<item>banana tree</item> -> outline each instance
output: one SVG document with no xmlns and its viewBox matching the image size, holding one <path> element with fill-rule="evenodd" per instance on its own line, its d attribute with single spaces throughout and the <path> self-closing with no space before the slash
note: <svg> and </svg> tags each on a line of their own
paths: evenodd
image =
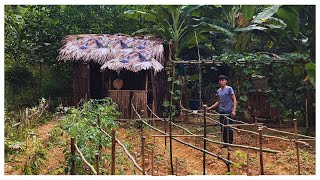
<svg viewBox="0 0 320 180">
<path fill-rule="evenodd" d="M 150 34 L 158 36 L 168 41 L 171 41 L 174 47 L 174 59 L 178 58 L 182 49 L 187 47 L 191 47 L 196 45 L 196 40 L 194 31 L 197 31 L 189 24 L 192 20 L 192 16 L 198 14 L 197 10 L 202 6 L 182 6 L 164 5 L 162 6 L 147 6 L 142 10 L 130 10 L 123 12 L 130 18 L 141 19 L 150 23 L 152 27 L 143 28 L 136 31 L 132 34 Z M 199 33 L 196 35 L 198 40 L 204 39 L 205 37 Z"/>
<path fill-rule="evenodd" d="M 250 43 L 252 36 L 254 30 L 258 30 L 263 31 L 268 29 L 283 28 L 287 25 L 280 19 L 273 17 L 273 16 L 278 10 L 280 6 L 279 5 L 271 6 L 267 6 L 261 11 L 256 15 L 254 15 L 256 10 L 262 6 L 248 5 L 235 5 L 233 6 L 214 6 L 213 11 L 221 11 L 220 15 L 213 18 L 208 18 L 204 17 L 200 19 L 196 19 L 202 22 L 198 25 L 205 26 L 211 32 L 225 34 L 228 38 L 228 43 L 231 44 L 233 51 L 240 52 L 244 52 Z"/>
</svg>

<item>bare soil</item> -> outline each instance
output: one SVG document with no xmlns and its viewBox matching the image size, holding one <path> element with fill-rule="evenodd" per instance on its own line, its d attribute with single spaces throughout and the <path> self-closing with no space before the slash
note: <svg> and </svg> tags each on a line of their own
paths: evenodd
<svg viewBox="0 0 320 180">
<path fill-rule="evenodd" d="M 143 132 L 136 128 L 130 123 L 122 123 L 117 130 L 118 139 L 122 142 L 129 142 L 131 146 L 130 152 L 142 168 L 141 141 L 141 133 L 146 137 L 145 166 L 147 175 L 152 175 L 152 149 L 154 150 L 153 167 L 153 175 L 158 176 L 162 176 L 171 175 L 169 143 L 169 138 L 166 138 L 167 142 L 165 146 L 165 137 L 152 137 L 152 135 L 159 135 L 160 133 L 149 128 L 144 128 Z M 263 148 L 278 150 L 282 152 L 275 154 L 267 153 L 263 153 L 264 175 L 293 175 L 297 174 L 298 168 L 295 143 L 276 139 L 264 138 Z M 230 160 L 237 164 L 230 167 L 230 172 L 228 173 L 226 164 L 221 160 L 207 154 L 206 157 L 206 175 L 224 175 L 229 174 L 242 175 L 260 175 L 260 157 L 257 151 L 234 147 L 232 151 L 229 151 L 230 155 Z M 180 176 L 191 175 L 203 175 L 203 153 L 197 150 L 193 149 L 172 139 L 173 163 L 173 173 Z M 47 159 L 45 164 L 41 166 L 39 172 L 44 175 L 51 174 L 65 164 L 63 152 L 64 147 L 58 145 L 49 150 Z M 301 174 L 308 175 L 315 175 L 315 143 L 309 142 L 310 146 L 299 145 L 299 149 L 301 169 Z M 123 152 L 119 145 L 117 145 L 117 158 L 122 157 L 125 162 L 116 164 L 116 174 L 120 174 L 120 169 L 124 170 L 126 175 L 132 175 L 136 174 L 141 175 L 140 171 L 134 168 L 132 163 Z M 12 161 L 5 164 L 5 175 L 22 174 L 23 165 L 27 159 L 20 154 L 11 156 Z M 249 146 L 256 146 L 257 137 L 246 132 L 234 131 L 234 143 Z M 36 132 L 37 136 L 44 144 L 48 142 L 48 133 L 57 125 L 57 121 L 53 120 L 37 128 Z M 220 145 L 207 142 L 207 150 L 226 159 L 228 155 L 228 149 L 219 147 Z M 203 142 L 200 137 L 179 137 L 179 139 L 202 148 Z M 208 134 L 213 134 L 217 137 L 209 137 L 214 140 L 221 141 L 220 127 L 216 126 L 207 127 Z M 200 124 L 184 124 L 182 125 L 196 134 L 203 134 Z M 110 162 L 105 161 L 103 167 L 109 175 L 110 169 Z M 181 129 L 173 128 L 173 134 L 188 134 Z M 163 121 L 155 122 L 156 127 L 164 131 Z M 111 153 L 110 149 L 104 149 L 102 153 Z M 282 129 L 293 133 L 293 128 Z M 249 166 L 247 163 L 247 155 L 249 155 Z M 272 133 L 272 135 L 280 136 L 280 134 Z M 62 172 L 53 174 L 64 174 Z M 167 133 L 169 131 L 167 126 Z M 64 138 L 66 142 L 67 137 Z"/>
</svg>

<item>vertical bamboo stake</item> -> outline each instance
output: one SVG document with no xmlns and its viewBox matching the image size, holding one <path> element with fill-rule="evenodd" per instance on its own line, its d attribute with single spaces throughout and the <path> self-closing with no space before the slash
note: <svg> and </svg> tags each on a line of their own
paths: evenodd
<svg viewBox="0 0 320 180">
<path fill-rule="evenodd" d="M 263 127 L 259 127 L 258 129 L 259 133 L 259 137 L 260 151 L 260 174 L 263 175 L 264 175 L 264 169 L 263 162 L 263 158 L 262 143 L 262 133 Z"/>
<path fill-rule="evenodd" d="M 170 148 L 169 147 L 170 153 L 170 161 L 171 171 L 171 175 L 174 175 L 173 168 L 173 164 L 172 149 L 173 151 L 172 146 L 172 118 L 173 118 L 170 114 L 169 132 L 170 130 L 169 134 L 170 138 L 169 140 L 169 144 Z"/>
<path fill-rule="evenodd" d="M 99 128 L 101 126 L 101 122 L 100 115 L 100 110 L 99 112 L 97 122 Z"/>
<path fill-rule="evenodd" d="M 145 174 L 145 138 L 143 135 L 141 138 L 142 145 L 141 146 L 142 161 L 142 168 L 143 172 L 142 172 L 144 176 Z"/>
<path fill-rule="evenodd" d="M 226 134 L 227 138 L 226 136 L 227 140 L 227 141 L 228 145 L 230 142 L 229 140 L 230 136 L 230 133 L 229 120 L 226 116 L 225 118 L 227 127 L 226 130 Z M 228 152 L 229 150 L 229 146 L 230 148 L 229 144 L 227 147 Z"/>
<path fill-rule="evenodd" d="M 298 139 L 297 132 L 298 134 L 297 124 L 297 120 L 295 119 L 293 119 L 294 124 L 295 138 L 296 138 L 295 140 L 295 144 L 297 155 L 298 169 L 298 175 L 301 175 L 300 170 L 300 162 L 299 149 L 297 141 Z"/>
<path fill-rule="evenodd" d="M 227 172 L 230 172 L 230 164 L 231 163 L 227 162 Z M 228 161 L 230 161 L 230 152 L 228 150 L 227 157 Z"/>
<path fill-rule="evenodd" d="M 100 109 L 99 112 L 97 122 L 98 127 L 101 127 L 101 123 L 100 114 Z M 98 148 L 99 150 L 99 154 L 101 154 L 101 150 L 102 146 L 101 144 L 101 140 L 100 138 Z"/>
<path fill-rule="evenodd" d="M 96 166 L 96 170 L 98 176 L 99 174 L 99 153 L 97 153 L 95 154 Z"/>
<path fill-rule="evenodd" d="M 203 134 L 204 138 L 203 139 L 203 149 L 206 150 L 206 111 L 207 105 L 203 105 L 204 114 L 203 119 L 203 128 L 204 126 Z M 203 175 L 207 174 L 206 173 L 205 171 L 206 169 L 206 152 L 203 152 Z"/>
<path fill-rule="evenodd" d="M 306 121 L 306 129 L 308 132 L 309 127 L 308 116 L 308 99 L 306 96 L 305 101 L 305 107 Z"/>
<path fill-rule="evenodd" d="M 152 155 L 151 160 L 151 164 L 152 176 L 154 176 L 154 148 L 152 148 L 152 150 L 151 154 L 152 152 L 151 157 Z"/>
<path fill-rule="evenodd" d="M 71 175 L 75 175 L 76 174 L 75 169 L 75 139 L 73 136 L 71 139 L 71 156 L 72 154 L 71 163 L 71 169 L 70 171 Z"/>
<path fill-rule="evenodd" d="M 112 155 L 111 170 L 111 175 L 115 175 L 115 156 L 116 146 L 115 135 L 116 131 L 114 130 L 112 130 Z"/>
<path fill-rule="evenodd" d="M 229 129 L 231 127 L 227 126 L 229 125 L 229 119 L 225 117 L 227 128 L 224 130 L 226 130 L 226 134 L 227 142 L 229 144 L 230 143 L 229 140 L 230 135 L 229 132 L 230 134 Z M 228 157 L 229 162 L 230 160 L 230 146 L 228 145 L 227 147 Z M 228 172 L 230 172 L 230 163 L 228 163 Z"/>
<path fill-rule="evenodd" d="M 167 122 L 166 124 L 166 118 L 164 116 L 164 127 L 165 133 L 167 133 L 167 129 L 166 126 Z M 164 139 L 165 139 L 165 143 L 164 141 L 165 145 L 165 150 L 167 146 L 167 142 L 166 139 L 167 141 L 166 135 Z"/>
<path fill-rule="evenodd" d="M 246 173 L 248 177 L 249 174 L 249 153 L 247 153 L 247 166 Z"/>
<path fill-rule="evenodd" d="M 258 125 L 257 121 L 256 116 L 254 116 L 254 120 L 255 126 L 257 130 L 258 133 Z M 258 142 L 256 138 L 255 140 L 255 146 L 256 148 L 258 146 Z M 257 151 L 255 151 L 255 155 L 257 156 Z"/>
</svg>

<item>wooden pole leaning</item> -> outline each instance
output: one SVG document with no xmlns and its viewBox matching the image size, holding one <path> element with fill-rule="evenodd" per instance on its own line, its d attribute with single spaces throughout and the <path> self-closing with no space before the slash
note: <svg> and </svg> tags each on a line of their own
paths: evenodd
<svg viewBox="0 0 320 180">
<path fill-rule="evenodd" d="M 145 172 L 145 138 L 143 135 L 141 138 L 141 147 L 142 161 L 142 169 L 143 171 L 142 170 L 143 175 L 147 174 Z"/>
<path fill-rule="evenodd" d="M 298 134 L 297 121 L 296 119 L 293 119 L 294 126 L 295 138 L 295 142 L 294 140 L 296 149 L 297 156 L 298 170 L 298 175 L 301 175 L 300 168 L 300 160 L 299 149 L 297 141 L 298 139 L 297 132 Z"/>
<path fill-rule="evenodd" d="M 71 168 L 70 173 L 71 175 L 75 175 L 76 174 L 75 169 L 75 154 L 76 150 L 75 145 L 75 139 L 73 136 L 71 139 L 71 156 L 72 154 L 71 161 Z"/>
<path fill-rule="evenodd" d="M 115 157 L 116 151 L 115 153 L 116 149 L 116 142 L 115 137 L 116 131 L 114 130 L 112 130 L 112 156 L 111 171 L 111 175 L 115 175 L 115 163 L 116 163 Z"/>
</svg>

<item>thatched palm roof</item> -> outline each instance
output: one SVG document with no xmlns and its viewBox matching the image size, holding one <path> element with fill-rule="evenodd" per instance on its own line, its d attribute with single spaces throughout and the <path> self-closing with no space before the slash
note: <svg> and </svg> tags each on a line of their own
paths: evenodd
<svg viewBox="0 0 320 180">
<path fill-rule="evenodd" d="M 156 73 L 163 69 L 164 57 L 164 49 L 161 40 L 147 36 L 145 37 L 133 37 L 126 35 L 90 34 L 84 34 L 82 35 L 67 35 L 64 40 L 64 46 L 60 50 L 58 60 L 63 61 L 93 61 L 102 65 L 101 70 L 109 69 L 117 71 L 118 73 L 123 69 L 135 72 L 143 70 L 154 69 Z"/>
</svg>

